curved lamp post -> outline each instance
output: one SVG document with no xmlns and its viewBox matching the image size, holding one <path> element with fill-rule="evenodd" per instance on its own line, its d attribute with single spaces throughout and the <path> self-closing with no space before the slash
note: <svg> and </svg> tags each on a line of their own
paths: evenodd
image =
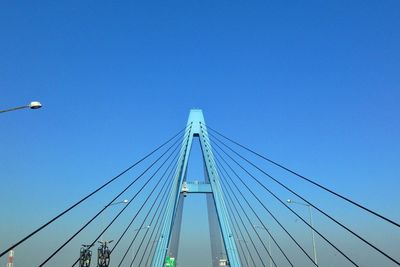
<svg viewBox="0 0 400 267">
<path fill-rule="evenodd" d="M 121 204 L 126 204 L 130 201 L 128 199 L 124 199 L 126 200 L 115 202 L 114 202 L 106 206 L 107 207 L 114 205 Z"/>
<path fill-rule="evenodd" d="M 108 207 L 120 204 L 126 204 L 130 201 L 128 199 L 124 199 L 123 201 L 114 202 L 109 204 L 104 207 L 107 208 L 108 208 Z M 101 241 L 103 241 L 103 233 L 100 238 Z"/>
<path fill-rule="evenodd" d="M 28 104 L 28 105 L 12 108 L 4 110 L 0 110 L 0 113 L 8 112 L 16 110 L 29 108 L 30 109 L 38 109 L 42 107 L 42 104 L 40 102 L 36 101 L 33 101 Z"/>
</svg>

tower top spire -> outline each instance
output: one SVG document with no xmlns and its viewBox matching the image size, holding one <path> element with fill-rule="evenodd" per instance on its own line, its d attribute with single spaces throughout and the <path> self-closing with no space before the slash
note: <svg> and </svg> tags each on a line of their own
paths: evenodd
<svg viewBox="0 0 400 267">
<path fill-rule="evenodd" d="M 201 129 L 200 128 L 200 124 L 203 124 L 204 126 L 205 122 L 203 112 L 201 109 L 191 109 L 189 114 L 187 126 L 188 125 L 192 124 L 192 130 L 194 134 L 200 134 Z"/>
</svg>

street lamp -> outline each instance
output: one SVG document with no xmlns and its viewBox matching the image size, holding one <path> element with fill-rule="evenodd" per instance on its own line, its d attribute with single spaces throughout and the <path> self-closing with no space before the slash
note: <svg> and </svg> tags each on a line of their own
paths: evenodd
<svg viewBox="0 0 400 267">
<path fill-rule="evenodd" d="M 33 109 L 38 109 L 42 107 L 42 104 L 40 102 L 36 101 L 33 101 L 28 104 L 28 105 L 12 108 L 4 110 L 0 110 L 0 113 L 2 113 L 16 110 L 28 108 Z"/>
<path fill-rule="evenodd" d="M 272 267 L 272 259 L 271 242 L 271 237 L 268 229 L 262 226 L 254 225 L 253 226 L 256 230 L 257 228 L 265 230 L 268 234 L 268 250 L 270 262 L 270 267 Z"/>
<path fill-rule="evenodd" d="M 108 207 L 120 204 L 126 204 L 130 201 L 128 199 L 124 199 L 124 200 L 116 202 L 111 203 L 105 206 L 105 208 L 109 208 Z M 100 238 L 101 241 L 103 241 L 103 233 Z"/>
<path fill-rule="evenodd" d="M 148 225 L 137 229 L 132 230 L 135 232 L 143 229 L 147 229 L 151 227 L 152 226 Z"/>
<path fill-rule="evenodd" d="M 314 262 L 317 266 L 318 263 L 317 260 L 317 256 L 315 240 L 314 226 L 313 222 L 312 213 L 312 207 L 310 204 L 306 203 L 297 202 L 290 199 L 287 199 L 287 203 L 290 204 L 295 204 L 302 205 L 308 207 L 309 213 L 309 221 L 312 228 L 311 228 L 313 247 L 314 258 Z"/>
<path fill-rule="evenodd" d="M 130 201 L 128 199 L 124 199 L 126 200 L 111 203 L 105 206 L 106 207 L 112 206 L 113 205 L 122 204 L 126 204 Z"/>
</svg>

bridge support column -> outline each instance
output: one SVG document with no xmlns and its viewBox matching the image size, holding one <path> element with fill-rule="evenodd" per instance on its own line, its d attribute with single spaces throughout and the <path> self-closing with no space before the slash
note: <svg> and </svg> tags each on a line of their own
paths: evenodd
<svg viewBox="0 0 400 267">
<path fill-rule="evenodd" d="M 173 257 L 177 257 L 177 246 L 178 246 L 184 196 L 188 193 L 203 193 L 208 194 L 207 201 L 209 207 L 214 206 L 217 215 L 210 219 L 210 210 L 209 213 L 209 221 L 218 221 L 224 247 L 229 262 L 229 266 L 236 267 L 241 267 L 239 255 L 231 228 L 230 220 L 224 199 L 219 175 L 217 171 L 216 165 L 202 111 L 200 110 L 191 110 L 187 124 L 188 136 L 183 141 L 180 155 L 175 173 L 172 187 L 167 206 L 165 220 L 162 226 L 162 231 L 159 239 L 152 263 L 152 267 L 163 267 L 167 256 L 171 253 Z M 194 137 L 199 137 L 205 170 L 205 185 L 197 185 L 186 182 L 187 170 L 188 162 Z M 173 230 L 178 231 L 177 236 L 172 237 Z M 216 235 L 215 231 L 211 231 L 211 234 Z M 211 240 L 216 239 L 212 236 Z M 213 258 L 213 265 L 215 263 Z"/>
</svg>

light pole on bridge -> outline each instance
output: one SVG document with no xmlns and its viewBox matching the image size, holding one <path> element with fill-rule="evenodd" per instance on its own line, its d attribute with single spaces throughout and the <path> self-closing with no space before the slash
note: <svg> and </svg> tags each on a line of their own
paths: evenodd
<svg viewBox="0 0 400 267">
<path fill-rule="evenodd" d="M 27 109 L 25 108 L 34 109 L 38 109 L 42 107 L 42 104 L 40 102 L 36 101 L 33 101 L 31 102 L 27 105 L 11 108 L 3 110 L 0 110 L 0 113 L 3 113 L 17 110 L 22 109 Z"/>
<path fill-rule="evenodd" d="M 107 207 L 119 204 L 125 204 L 129 202 L 129 200 L 128 199 L 124 199 L 126 200 L 111 203 L 111 204 L 105 206 Z"/>
<path fill-rule="evenodd" d="M 313 248 L 314 258 L 314 262 L 317 266 L 318 262 L 317 259 L 317 255 L 315 239 L 314 227 L 312 215 L 312 207 L 311 205 L 307 203 L 297 202 L 290 199 L 287 199 L 287 203 L 292 204 L 296 204 L 308 207 L 309 213 L 309 219 L 311 227 L 312 236 Z"/>
<path fill-rule="evenodd" d="M 124 200 L 116 202 L 111 203 L 105 206 L 105 208 L 109 208 L 108 207 L 120 204 L 126 204 L 130 201 L 128 199 L 124 199 Z M 103 233 L 100 238 L 100 241 L 104 241 L 103 238 Z"/>
</svg>

